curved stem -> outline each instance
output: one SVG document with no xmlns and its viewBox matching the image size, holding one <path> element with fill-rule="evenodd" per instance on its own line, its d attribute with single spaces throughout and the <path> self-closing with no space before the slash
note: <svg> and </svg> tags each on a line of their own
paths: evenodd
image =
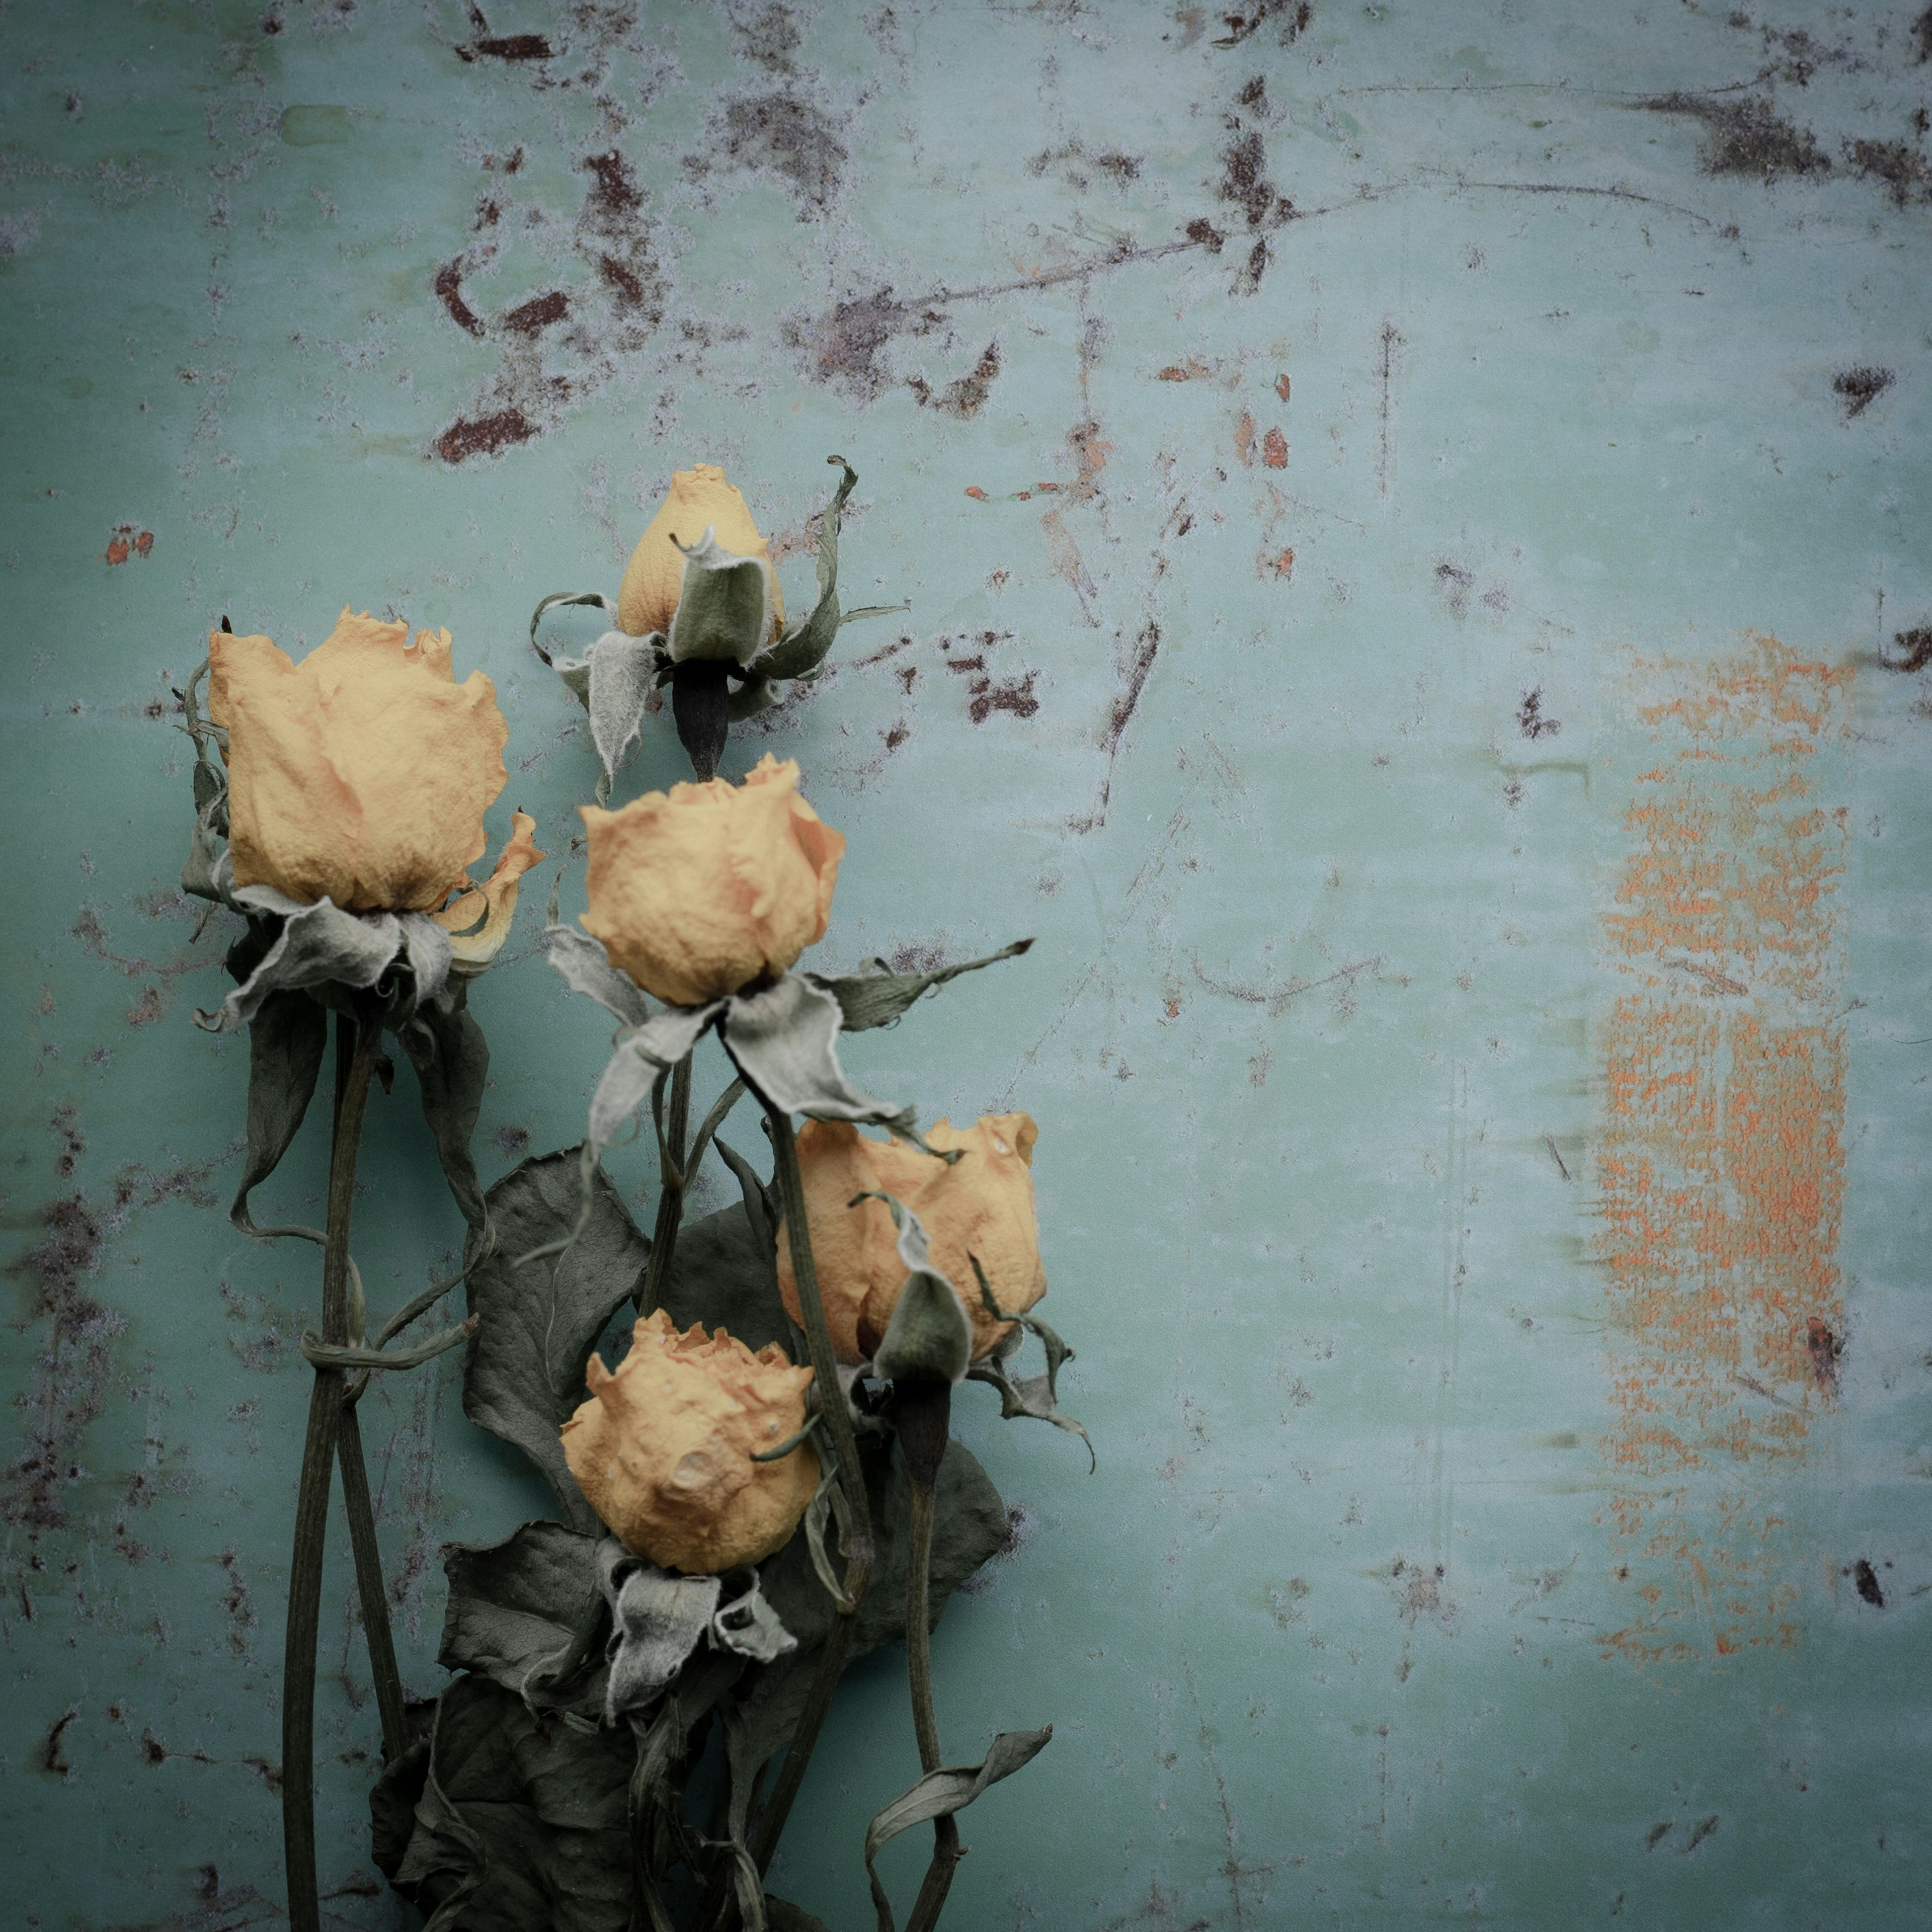
<svg viewBox="0 0 1932 1932">
<path fill-rule="evenodd" d="M 661 1194 L 646 1270 L 636 1300 L 639 1316 L 648 1317 L 659 1304 L 681 1225 L 686 1185 L 690 1177 L 685 1156 L 685 1140 L 688 1118 L 692 1076 L 692 1057 L 688 1054 L 674 1067 L 670 1077 L 668 1115 L 661 1146 Z"/>
<path fill-rule="evenodd" d="M 908 1675 L 914 1722 L 922 1771 L 929 1774 L 941 1767 L 941 1751 L 932 1695 L 930 1654 L 930 1556 L 936 1506 L 936 1479 L 948 1437 L 951 1385 L 939 1382 L 907 1384 L 896 1391 L 894 1406 L 900 1442 L 910 1479 L 907 1621 Z M 905 1932 L 928 1932 L 942 1911 L 957 1864 L 963 1855 L 956 1818 L 950 1814 L 934 1820 L 934 1846 L 932 1858 Z"/>
<path fill-rule="evenodd" d="M 338 1454 L 346 1517 L 355 1563 L 362 1619 L 381 1724 L 385 1763 L 394 1763 L 409 1747 L 404 1687 L 396 1655 L 356 1400 L 345 1392 L 339 1424 Z"/>
<path fill-rule="evenodd" d="M 824 1642 L 818 1672 L 773 1789 L 760 1810 L 750 1840 L 751 1856 L 762 1873 L 773 1855 L 837 1687 L 852 1637 L 856 1609 L 866 1586 L 873 1560 L 870 1508 L 850 1414 L 842 1392 L 816 1274 L 796 1142 L 789 1114 L 767 1105 L 775 1159 L 775 1174 L 812 1367 L 839 1480 L 849 1506 L 850 1528 L 844 1586 L 850 1608 L 838 1616 Z"/>
<path fill-rule="evenodd" d="M 320 1600 L 330 1482 L 341 1428 L 344 1378 L 338 1370 L 314 1371 L 296 1508 L 284 1671 L 283 1804 L 290 1932 L 320 1932 L 314 1817 L 314 1712 Z M 360 1025 L 345 1016 L 338 1019 L 336 1106 L 330 1165 L 322 1286 L 322 1331 L 325 1341 L 347 1342 L 349 1242 L 358 1150 L 368 1091 L 380 1049 L 380 1024 L 372 1015 Z"/>
</svg>

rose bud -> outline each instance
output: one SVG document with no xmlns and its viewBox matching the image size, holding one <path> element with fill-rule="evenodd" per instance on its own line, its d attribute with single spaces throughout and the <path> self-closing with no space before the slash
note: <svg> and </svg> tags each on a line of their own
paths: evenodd
<svg viewBox="0 0 1932 1932">
<path fill-rule="evenodd" d="M 472 889 L 466 870 L 487 848 L 482 816 L 507 783 L 502 753 L 508 734 L 490 679 L 479 670 L 454 682 L 449 632 L 419 631 L 411 644 L 406 623 L 381 622 L 344 610 L 329 638 L 296 664 L 266 636 L 210 635 L 210 716 L 226 728 L 230 853 L 236 885 L 268 885 L 307 904 L 327 898 L 344 910 L 436 911 L 453 891 Z"/>
<path fill-rule="evenodd" d="M 619 628 L 633 635 L 662 634 L 669 660 L 674 721 L 701 778 L 712 776 L 727 734 L 730 703 L 728 675 L 740 670 L 778 638 L 784 626 L 784 604 L 767 549 L 741 494 L 715 465 L 703 464 L 674 472 L 672 489 L 634 550 L 620 590 Z"/>
<path fill-rule="evenodd" d="M 674 1005 L 697 1006 L 784 972 L 825 933 L 844 840 L 797 794 L 798 766 L 766 754 L 738 787 L 718 778 L 644 794 L 614 812 L 590 806 L 580 808 L 589 833 L 588 908 L 580 921 L 585 929 L 604 943 L 610 960 L 647 992 Z"/>
<path fill-rule="evenodd" d="M 590 1396 L 560 1431 L 566 1458 L 588 1502 L 627 1548 L 665 1568 L 711 1575 L 764 1559 L 786 1544 L 802 1518 L 820 1478 L 818 1460 L 808 1441 L 775 1462 L 754 1462 L 753 1455 L 777 1448 L 803 1427 L 811 1368 L 793 1366 L 776 1342 L 754 1353 L 722 1328 L 709 1336 L 700 1323 L 680 1334 L 661 1308 L 634 1325 L 632 1349 L 614 1373 L 593 1354 L 586 1373 Z"/>
<path fill-rule="evenodd" d="M 848 1206 L 859 1194 L 872 1191 L 894 1196 L 917 1216 L 928 1236 L 932 1269 L 952 1284 L 972 1327 L 971 1358 L 982 1360 L 1012 1328 L 984 1310 L 970 1257 L 976 1257 L 1001 1310 L 1024 1313 L 1046 1293 L 1030 1165 L 1038 1128 L 1024 1112 L 982 1117 L 974 1126 L 956 1131 L 943 1119 L 927 1131 L 927 1143 L 940 1153 L 963 1150 L 963 1158 L 947 1164 L 896 1142 L 873 1141 L 845 1122 L 807 1120 L 796 1142 L 812 1249 L 835 1354 L 848 1364 L 872 1360 L 884 1338 L 908 1274 L 889 1207 L 878 1199 Z M 781 1294 L 795 1320 L 802 1312 L 783 1225 L 776 1238 L 776 1262 Z"/>
</svg>

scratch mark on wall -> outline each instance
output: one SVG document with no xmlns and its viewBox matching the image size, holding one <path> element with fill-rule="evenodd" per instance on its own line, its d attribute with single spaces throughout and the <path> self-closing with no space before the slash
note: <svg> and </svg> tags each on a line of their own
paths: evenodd
<svg viewBox="0 0 1932 1932">
<path fill-rule="evenodd" d="M 1610 1323 L 1612 1520 L 1642 1605 L 1605 1647 L 1649 1665 L 1798 1641 L 1796 1552 L 1777 1491 L 1781 1472 L 1809 1456 L 1822 1401 L 1809 1325 L 1842 1331 L 1841 1282 L 1836 1255 L 1844 1186 L 1846 1046 L 1840 1020 L 1843 943 L 1834 902 L 1846 838 L 1845 812 L 1826 803 L 1825 764 L 1847 706 L 1850 670 L 1801 658 L 1774 637 L 1758 636 L 1714 665 L 1640 662 L 1635 676 L 1656 760 L 1638 775 L 1625 821 L 1630 842 L 1602 924 L 1610 961 L 1625 982 L 1600 1030 L 1603 1102 L 1597 1154 Z"/>
</svg>

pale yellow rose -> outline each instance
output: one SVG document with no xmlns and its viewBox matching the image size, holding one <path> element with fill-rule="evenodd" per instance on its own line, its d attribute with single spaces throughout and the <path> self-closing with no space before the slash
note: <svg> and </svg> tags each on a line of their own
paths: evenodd
<svg viewBox="0 0 1932 1932">
<path fill-rule="evenodd" d="M 674 472 L 671 490 L 635 547 L 620 588 L 618 627 L 633 636 L 668 632 L 680 595 L 685 560 L 673 537 L 688 548 L 700 543 L 707 527 L 713 527 L 720 546 L 742 556 L 769 560 L 767 543 L 758 530 L 741 493 L 727 482 L 722 468 L 700 463 L 690 470 Z M 773 579 L 774 636 L 784 622 L 782 599 Z"/>
<path fill-rule="evenodd" d="M 936 1150 L 964 1150 L 962 1158 L 949 1165 L 894 1141 L 873 1141 L 845 1122 L 807 1120 L 797 1140 L 813 1257 L 836 1355 L 849 1364 L 871 1360 L 884 1337 L 907 1276 L 889 1208 L 877 1199 L 848 1204 L 867 1190 L 890 1193 L 918 1216 L 929 1238 L 932 1266 L 954 1286 L 973 1326 L 972 1357 L 980 1360 L 1012 1328 L 986 1313 L 970 1256 L 976 1256 L 1000 1309 L 1024 1313 L 1046 1294 L 1030 1166 L 1038 1128 L 1028 1114 L 987 1116 L 962 1131 L 940 1120 L 925 1136 Z M 776 1264 L 781 1294 L 794 1320 L 802 1317 L 784 1225 L 777 1234 Z"/>
<path fill-rule="evenodd" d="M 296 664 L 266 636 L 211 634 L 209 707 L 213 722 L 226 728 L 230 850 L 236 884 L 268 884 L 306 904 L 327 897 L 346 910 L 434 910 L 469 883 L 466 868 L 485 851 L 483 814 L 507 783 L 502 753 L 508 732 L 490 680 L 479 670 L 459 686 L 454 681 L 449 632 L 419 631 L 411 644 L 406 623 L 382 622 L 344 610 L 329 638 Z"/>
<path fill-rule="evenodd" d="M 711 1574 L 761 1560 L 785 1544 L 800 1520 L 820 1480 L 820 1466 L 809 1442 L 773 1462 L 754 1462 L 752 1455 L 776 1447 L 802 1427 L 811 1368 L 792 1366 L 776 1342 L 754 1353 L 722 1328 L 709 1336 L 700 1323 L 680 1334 L 662 1309 L 635 1324 L 632 1348 L 614 1374 L 593 1354 L 586 1378 L 590 1395 L 560 1432 L 566 1459 L 588 1502 L 628 1548 L 667 1569 Z"/>
<path fill-rule="evenodd" d="M 798 765 L 766 754 L 739 787 L 717 778 L 644 794 L 616 812 L 580 807 L 590 838 L 585 929 L 603 942 L 610 961 L 646 991 L 671 1004 L 694 1006 L 738 991 L 763 976 L 780 975 L 825 933 L 844 840 L 797 794 Z"/>
</svg>

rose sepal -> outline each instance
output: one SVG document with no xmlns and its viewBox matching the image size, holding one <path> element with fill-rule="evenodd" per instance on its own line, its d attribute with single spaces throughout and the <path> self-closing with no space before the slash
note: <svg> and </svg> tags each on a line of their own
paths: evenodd
<svg viewBox="0 0 1932 1932">
<path fill-rule="evenodd" d="M 871 1366 L 872 1378 L 898 1384 L 934 1382 L 955 1386 L 964 1379 L 971 1361 L 973 1334 L 960 1298 L 952 1284 L 932 1267 L 927 1234 L 917 1215 L 888 1192 L 866 1190 L 847 1204 L 855 1208 L 868 1198 L 883 1201 L 891 1214 L 897 1234 L 897 1251 L 908 1273 Z"/>
</svg>

